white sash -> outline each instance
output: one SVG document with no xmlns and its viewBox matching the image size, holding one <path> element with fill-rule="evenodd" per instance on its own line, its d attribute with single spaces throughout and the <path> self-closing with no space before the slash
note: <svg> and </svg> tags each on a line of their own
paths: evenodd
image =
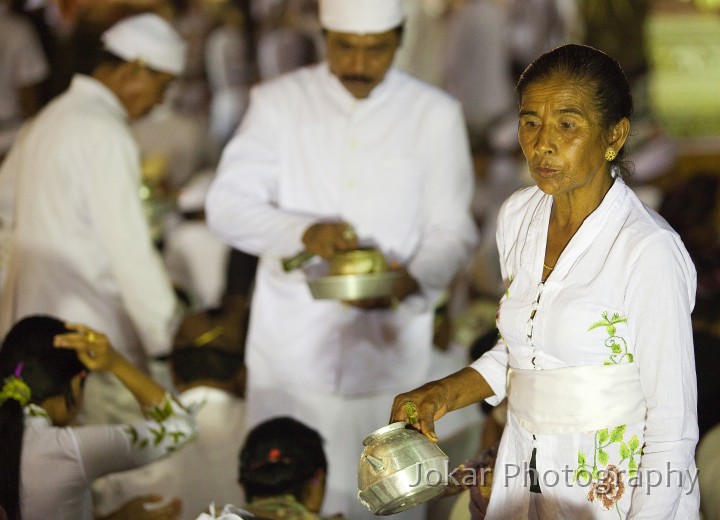
<svg viewBox="0 0 720 520">
<path fill-rule="evenodd" d="M 508 407 L 523 428 L 534 434 L 562 434 L 593 431 L 604 428 L 612 428 L 619 425 L 643 421 L 646 415 L 646 404 L 636 363 L 628 364 L 562 368 L 545 370 L 508 369 Z"/>
</svg>

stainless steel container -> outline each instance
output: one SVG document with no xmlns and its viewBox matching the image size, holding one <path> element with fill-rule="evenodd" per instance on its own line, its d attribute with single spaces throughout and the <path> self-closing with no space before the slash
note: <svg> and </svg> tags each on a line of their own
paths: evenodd
<svg viewBox="0 0 720 520">
<path fill-rule="evenodd" d="M 373 514 L 385 516 L 407 510 L 440 495 L 446 489 L 448 477 L 448 457 L 438 446 L 416 430 L 410 428 L 403 422 L 395 422 L 377 430 L 366 437 L 363 443 L 365 447 L 361 457 L 358 469 L 358 498 Z"/>
</svg>

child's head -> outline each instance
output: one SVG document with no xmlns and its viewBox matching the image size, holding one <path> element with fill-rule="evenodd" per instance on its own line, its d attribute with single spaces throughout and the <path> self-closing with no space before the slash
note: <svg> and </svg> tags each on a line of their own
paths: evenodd
<svg viewBox="0 0 720 520">
<path fill-rule="evenodd" d="M 323 448 L 323 440 L 317 432 L 291 417 L 279 417 L 267 421 L 258 425 L 250 432 L 240 453 L 239 482 L 243 487 L 249 500 L 265 497 L 292 494 L 299 501 L 312 510 L 319 510 L 320 503 L 308 505 L 307 499 L 312 487 L 324 486 L 324 480 L 327 469 L 327 462 Z"/>
</svg>

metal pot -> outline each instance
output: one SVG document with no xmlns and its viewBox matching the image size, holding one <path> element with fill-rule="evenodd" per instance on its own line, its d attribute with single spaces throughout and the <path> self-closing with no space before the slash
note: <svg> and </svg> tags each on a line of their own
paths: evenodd
<svg viewBox="0 0 720 520">
<path fill-rule="evenodd" d="M 448 480 L 448 457 L 438 446 L 416 430 L 410 428 L 403 422 L 395 422 L 377 430 L 366 437 L 363 443 L 365 447 L 360 460 L 358 470 L 358 498 L 374 515 L 390 515 L 412 508 L 441 494 L 446 488 Z"/>
</svg>

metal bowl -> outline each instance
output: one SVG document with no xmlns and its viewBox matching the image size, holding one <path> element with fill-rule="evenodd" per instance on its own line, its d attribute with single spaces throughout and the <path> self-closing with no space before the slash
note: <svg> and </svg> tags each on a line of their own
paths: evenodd
<svg viewBox="0 0 720 520">
<path fill-rule="evenodd" d="M 359 300 L 373 298 L 390 297 L 393 293 L 393 289 L 395 282 L 401 274 L 396 271 L 378 273 L 347 275 L 334 275 L 315 278 L 309 278 L 307 282 L 313 297 L 317 299 L 348 300 Z"/>
</svg>

